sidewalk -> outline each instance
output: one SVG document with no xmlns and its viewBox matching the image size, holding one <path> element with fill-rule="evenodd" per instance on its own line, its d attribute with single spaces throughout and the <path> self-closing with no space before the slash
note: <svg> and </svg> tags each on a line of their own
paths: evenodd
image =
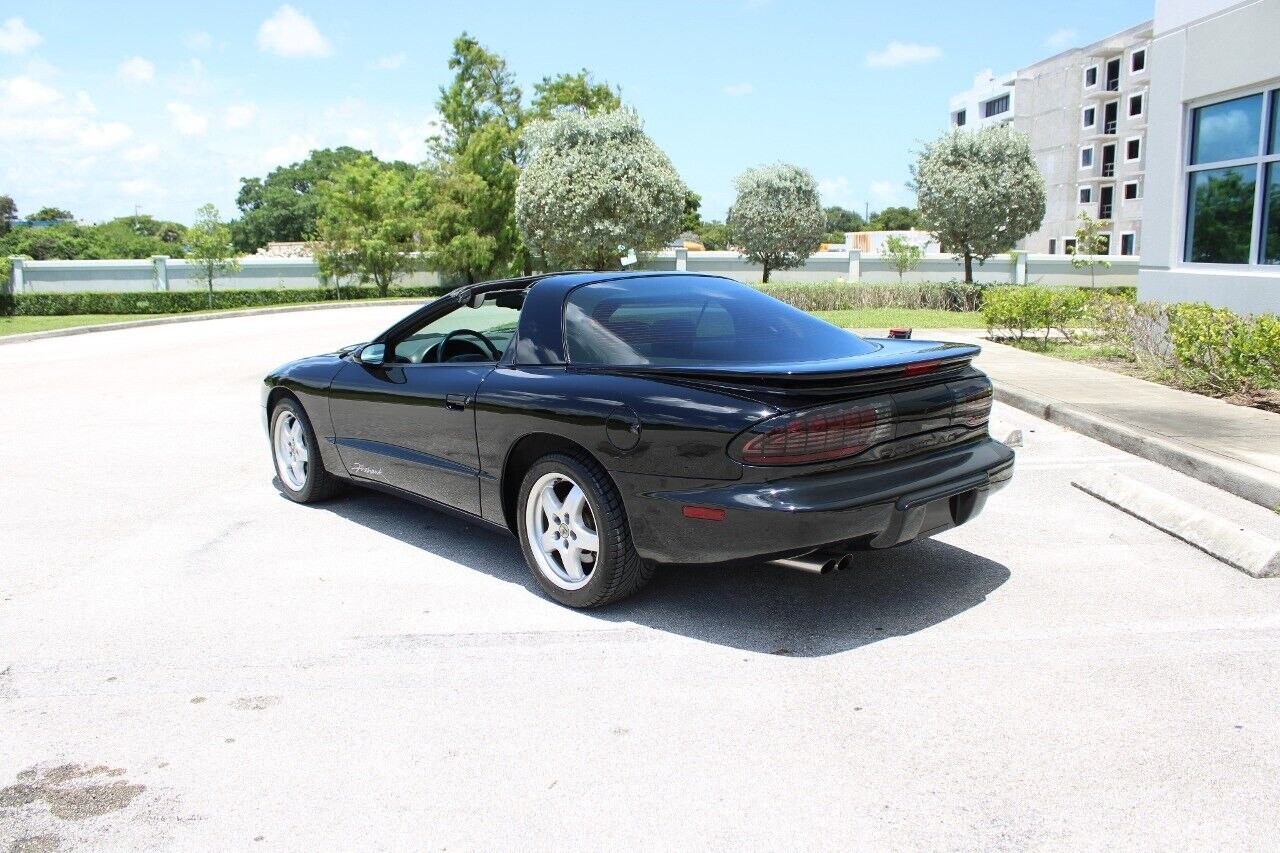
<svg viewBox="0 0 1280 853">
<path fill-rule="evenodd" d="M 984 350 L 976 362 L 994 381 L 999 401 L 1167 466 L 1269 508 L 1280 507 L 1280 415 L 1228 403 L 1112 372 L 991 342 L 974 330 L 920 330 L 915 337 L 979 344 Z"/>
</svg>

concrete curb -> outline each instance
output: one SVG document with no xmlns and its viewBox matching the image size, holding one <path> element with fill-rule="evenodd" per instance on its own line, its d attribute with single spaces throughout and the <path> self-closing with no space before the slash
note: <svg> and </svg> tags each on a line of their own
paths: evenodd
<svg viewBox="0 0 1280 853">
<path fill-rule="evenodd" d="M 1254 532 L 1243 529 L 1229 521 L 1122 475 L 1087 472 L 1072 480 L 1073 486 L 1195 547 L 1255 578 L 1280 577 L 1280 543 Z"/>
<path fill-rule="evenodd" d="M 1090 437 L 1129 453 L 1153 461 L 1270 509 L 1280 506 L 1280 478 L 1249 464 L 1181 445 L 1094 414 L 1062 405 L 1046 397 L 1015 387 L 1011 387 L 996 382 L 995 399 L 1042 419 Z"/>
<path fill-rule="evenodd" d="M 72 327 L 46 331 L 0 336 L 0 345 L 20 343 L 36 340 L 152 326 L 241 317 L 247 317 L 282 313 L 362 307 L 408 305 L 423 305 L 432 300 L 428 296 L 420 298 L 353 300 L 290 306 L 267 306 L 252 308 L 158 316 L 154 318 Z"/>
</svg>

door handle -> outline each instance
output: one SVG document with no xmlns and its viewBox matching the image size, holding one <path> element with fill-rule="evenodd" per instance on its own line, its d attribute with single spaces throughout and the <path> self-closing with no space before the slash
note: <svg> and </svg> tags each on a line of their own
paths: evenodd
<svg viewBox="0 0 1280 853">
<path fill-rule="evenodd" d="M 450 410 L 457 411 L 464 411 L 469 400 L 468 395 L 458 394 L 448 394 L 445 399 L 445 407 Z"/>
</svg>

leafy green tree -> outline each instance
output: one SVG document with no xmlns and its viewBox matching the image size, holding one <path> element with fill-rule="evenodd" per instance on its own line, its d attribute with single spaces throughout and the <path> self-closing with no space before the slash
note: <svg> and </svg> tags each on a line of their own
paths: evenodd
<svg viewBox="0 0 1280 853">
<path fill-rule="evenodd" d="M 817 185 L 810 173 L 794 165 L 774 164 L 747 170 L 736 179 L 737 196 L 729 213 L 728 223 L 734 239 L 742 248 L 747 257 L 763 266 L 763 281 L 767 283 L 772 270 L 799 267 L 820 247 L 826 224 L 826 217 L 821 205 Z"/>
<path fill-rule="evenodd" d="M 239 219 L 232 223 L 233 242 L 241 252 L 249 253 L 272 242 L 295 242 L 313 239 L 321 204 L 314 190 L 321 182 L 332 179 L 341 169 L 363 157 L 373 157 L 371 153 L 344 146 L 339 148 L 313 150 L 305 160 L 274 169 L 264 178 L 242 178 L 236 202 L 241 214 Z M 394 167 L 408 173 L 413 170 L 407 163 L 395 162 Z"/>
<path fill-rule="evenodd" d="M 563 73 L 555 77 L 545 77 L 534 86 L 534 96 L 527 119 L 546 119 L 563 110 L 574 110 L 591 114 L 610 112 L 622 107 L 620 93 L 606 83 L 598 83 L 594 81 L 590 72 L 585 68 L 576 74 Z"/>
<path fill-rule="evenodd" d="M 724 250 L 728 248 L 731 242 L 731 237 L 729 229 L 725 223 L 713 220 L 714 221 L 703 221 L 700 225 L 698 232 L 702 243 L 707 250 Z"/>
<path fill-rule="evenodd" d="M 685 193 L 683 210 L 680 220 L 680 229 L 682 233 L 686 232 L 699 233 L 703 225 L 700 215 L 701 196 L 691 190 L 686 189 Z"/>
<path fill-rule="evenodd" d="M 638 115 L 627 109 L 596 115 L 562 112 L 550 120 L 534 122 L 526 131 L 525 140 L 531 154 L 519 180 L 516 198 L 516 220 L 527 246 L 544 257 L 551 266 L 602 269 L 618 269 L 620 252 L 657 249 L 679 234 L 681 215 L 685 208 L 686 189 L 666 154 L 644 133 Z"/>
<path fill-rule="evenodd" d="M 1091 286 L 1096 285 L 1095 269 L 1099 265 L 1109 269 L 1112 263 L 1104 257 L 1098 258 L 1109 248 L 1109 236 L 1103 234 L 1103 227 L 1110 224 L 1109 222 L 1092 218 L 1086 211 L 1081 211 L 1078 218 L 1079 224 L 1075 232 L 1076 241 L 1071 250 L 1073 268 L 1089 268 L 1091 279 Z"/>
<path fill-rule="evenodd" d="M 371 157 L 363 157 L 341 169 L 333 179 L 320 185 L 321 213 L 317 223 L 318 233 L 317 259 L 322 275 L 335 278 L 354 276 L 362 283 L 373 282 L 381 296 L 386 296 L 396 279 L 420 266 L 416 236 L 421 225 L 410 178 L 404 171 L 379 162 Z"/>
<path fill-rule="evenodd" d="M 8 234 L 17 218 L 17 207 L 12 197 L 5 195 L 0 195 L 0 237 Z"/>
<path fill-rule="evenodd" d="M 199 270 L 201 277 L 207 282 L 209 307 L 213 308 L 214 281 L 217 276 L 233 275 L 240 270 L 240 264 L 232 242 L 230 228 L 221 221 L 217 207 L 210 203 L 198 208 L 195 222 L 187 233 L 189 249 L 188 260 Z"/>
<path fill-rule="evenodd" d="M 927 228 L 939 243 L 964 261 L 966 284 L 973 281 L 973 258 L 982 263 L 991 255 L 1012 250 L 1018 240 L 1039 227 L 1045 214 L 1045 187 L 1026 136 L 1003 124 L 971 131 L 955 130 L 924 146 L 912 171 L 920 211 Z"/>
<path fill-rule="evenodd" d="M 519 169 L 509 157 L 511 132 L 503 123 L 495 122 L 482 128 L 473 135 L 466 149 L 457 156 L 437 161 L 423 171 L 416 183 L 416 194 L 422 213 L 422 238 L 430 251 L 429 264 L 448 276 L 460 276 L 469 283 L 517 271 L 523 263 L 523 251 L 513 212 Z"/>
<path fill-rule="evenodd" d="M 923 259 L 923 249 L 915 242 L 905 237 L 893 235 L 885 239 L 884 252 L 897 272 L 901 283 L 906 272 L 913 270 L 919 266 Z"/>
<path fill-rule="evenodd" d="M 922 228 L 924 223 L 918 209 L 904 206 L 886 208 L 871 215 L 867 230 L 878 231 L 918 230 Z"/>
<path fill-rule="evenodd" d="M 70 211 L 55 207 L 44 207 L 31 214 L 28 218 L 30 221 L 45 222 L 74 222 L 74 216 Z"/>
<path fill-rule="evenodd" d="M 449 61 L 449 69 L 455 73 L 450 85 L 441 88 L 437 106 L 443 121 L 443 133 L 436 143 L 439 150 L 456 156 L 465 151 L 473 135 L 492 123 L 502 124 L 513 133 L 518 130 L 523 120 L 522 93 L 502 57 L 486 49 L 464 31 L 453 43 L 453 53 Z M 511 158 L 513 162 L 516 141 L 513 136 Z"/>
<path fill-rule="evenodd" d="M 838 206 L 832 206 L 825 208 L 826 228 L 825 242 L 840 243 L 844 242 L 846 232 L 855 232 L 865 230 L 867 226 L 865 220 L 862 215 L 854 211 Z"/>
</svg>

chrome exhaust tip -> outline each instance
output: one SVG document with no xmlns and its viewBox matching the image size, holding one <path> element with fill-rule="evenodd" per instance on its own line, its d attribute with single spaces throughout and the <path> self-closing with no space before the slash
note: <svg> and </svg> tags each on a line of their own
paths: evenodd
<svg viewBox="0 0 1280 853">
<path fill-rule="evenodd" d="M 851 567 L 855 556 L 851 553 L 844 553 L 839 559 L 837 563 L 837 569 L 840 571 L 845 571 Z"/>
<path fill-rule="evenodd" d="M 835 570 L 838 560 L 831 559 L 829 555 L 814 553 L 789 558 L 785 558 L 769 561 L 767 565 L 819 574 L 826 574 Z"/>
</svg>

